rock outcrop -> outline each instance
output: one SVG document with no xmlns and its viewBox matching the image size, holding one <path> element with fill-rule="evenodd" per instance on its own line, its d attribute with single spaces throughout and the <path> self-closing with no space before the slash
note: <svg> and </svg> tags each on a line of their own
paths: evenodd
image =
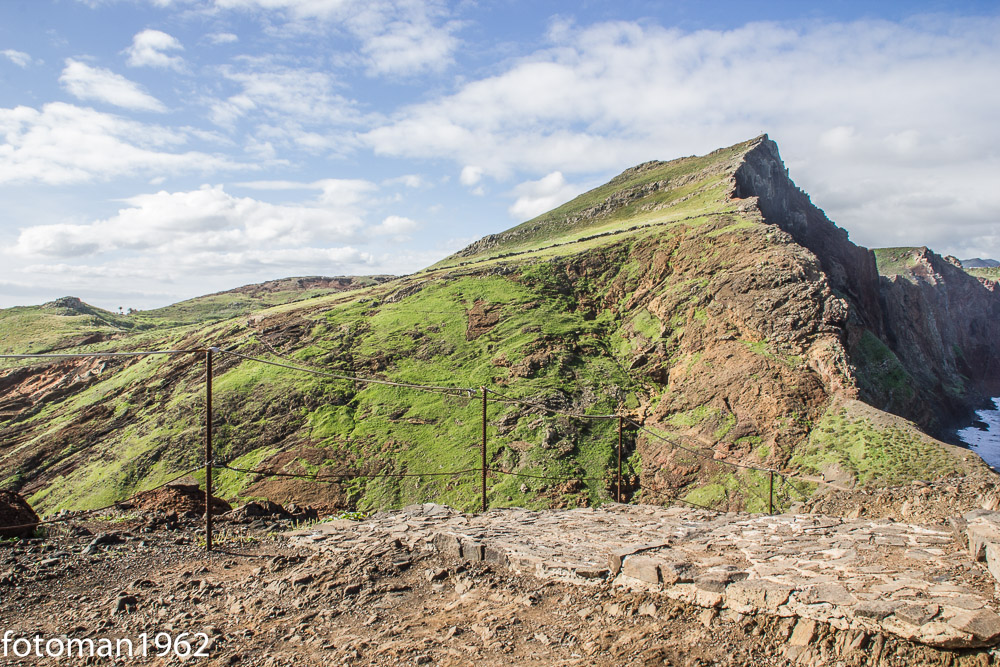
<svg viewBox="0 0 1000 667">
<path fill-rule="evenodd" d="M 456 562 L 490 562 L 519 574 L 595 588 L 602 585 L 654 594 L 653 601 L 668 599 L 710 609 L 757 616 L 766 615 L 790 619 L 800 635 L 814 633 L 822 623 L 852 637 L 882 633 L 938 648 L 961 649 L 995 645 L 1000 638 L 1000 616 L 993 609 L 993 583 L 969 566 L 965 541 L 951 530 L 880 520 L 850 520 L 812 515 L 755 516 L 714 515 L 690 508 L 610 505 L 597 509 L 539 512 L 516 509 L 498 510 L 476 516 L 462 515 L 440 505 L 425 504 L 376 515 L 360 525 L 343 522 L 322 524 L 293 534 L 293 539 L 327 553 L 352 553 L 370 544 L 396 540 L 414 549 L 431 549 Z M 791 646 L 807 647 L 815 637 L 792 637 Z M 991 540 L 979 550 L 996 549 L 996 527 L 992 527 Z"/>
<path fill-rule="evenodd" d="M 172 484 L 161 488 L 136 494 L 129 500 L 129 504 L 147 511 L 159 510 L 181 514 L 204 515 L 205 511 L 205 492 L 196 485 L 192 484 Z M 225 501 L 213 496 L 211 500 L 213 514 L 222 514 L 228 512 L 232 509 L 231 505 Z"/>
<path fill-rule="evenodd" d="M 766 222 L 776 225 L 790 234 L 795 242 L 810 250 L 817 258 L 832 287 L 858 306 L 851 312 L 863 325 L 871 329 L 879 336 L 882 332 L 882 320 L 879 304 L 879 278 L 874 255 L 867 249 L 849 242 L 848 233 L 834 224 L 790 179 L 778 152 L 778 146 L 765 135 L 743 156 L 742 164 L 734 171 L 734 196 L 738 198 L 756 197 L 756 203 Z"/>
<path fill-rule="evenodd" d="M 10 491 L 0 490 L 0 538 L 27 538 L 33 535 L 40 519 L 28 503 L 17 493 Z"/>
<path fill-rule="evenodd" d="M 734 173 L 733 197 L 752 198 L 766 222 L 777 225 L 815 255 L 832 289 L 850 305 L 840 337 L 859 376 L 862 398 L 878 407 L 915 420 L 937 436 L 946 436 L 948 428 L 1000 389 L 1000 292 L 993 281 L 974 278 L 962 270 L 961 262 L 943 258 L 926 248 L 893 249 L 908 257 L 896 259 L 882 275 L 874 253 L 849 241 L 847 232 L 836 226 L 789 178 L 775 144 L 764 136 L 757 139 Z M 901 364 L 905 376 L 887 386 L 883 376 L 894 370 L 884 365 L 886 355 L 872 348 L 884 345 Z"/>
<path fill-rule="evenodd" d="M 927 427 L 949 426 L 953 419 L 989 396 L 1000 395 L 1000 295 L 993 282 L 969 276 L 957 263 L 944 258 L 925 247 L 898 250 L 897 270 L 889 268 L 881 279 L 881 295 L 886 327 L 886 341 L 911 376 L 918 411 L 914 416 Z"/>
</svg>

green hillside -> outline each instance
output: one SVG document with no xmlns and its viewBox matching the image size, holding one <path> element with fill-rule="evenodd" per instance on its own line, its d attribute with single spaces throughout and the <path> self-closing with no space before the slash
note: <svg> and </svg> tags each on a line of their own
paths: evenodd
<svg viewBox="0 0 1000 667">
<path fill-rule="evenodd" d="M 73 348 L 77 351 L 93 351 L 110 347 L 100 343 L 118 341 L 134 344 L 157 340 L 159 335 L 149 336 L 150 332 L 189 327 L 244 316 L 266 308 L 293 303 L 385 282 L 391 276 L 325 278 L 319 277 L 282 279 L 198 297 L 157 309 L 145 311 L 130 310 L 128 314 L 113 313 L 87 304 L 75 297 L 64 297 L 43 305 L 0 309 L 0 354 L 45 353 Z"/>
<path fill-rule="evenodd" d="M 7 354 L 42 353 L 99 342 L 120 334 L 134 330 L 137 326 L 136 322 L 124 316 L 90 306 L 73 297 L 65 297 L 43 305 L 0 309 L 0 353 Z"/>
<path fill-rule="evenodd" d="M 879 273 L 884 276 L 907 275 L 917 264 L 919 257 L 926 248 L 914 247 L 872 248 L 875 257 Z"/>
<path fill-rule="evenodd" d="M 971 267 L 964 270 L 971 275 L 977 277 L 985 278 L 991 280 L 1000 280 L 1000 267 Z"/>
<path fill-rule="evenodd" d="M 648 430 L 624 433 L 627 498 L 664 503 L 676 498 L 723 509 L 766 510 L 767 474 L 725 463 L 821 475 L 829 458 L 815 446 L 835 440 L 857 461 L 868 441 L 894 457 L 914 455 L 913 470 L 933 478 L 972 465 L 963 456 L 894 426 L 872 441 L 850 416 L 832 412 L 835 398 L 858 386 L 844 346 L 846 320 L 835 319 L 842 299 L 829 288 L 814 255 L 764 218 L 751 201 L 732 197 L 734 175 L 744 156 L 767 140 L 763 137 L 706 156 L 643 164 L 552 212 L 481 241 L 412 277 L 359 279 L 340 292 L 301 285 L 223 293 L 132 316 L 102 349 L 218 348 L 316 373 L 261 363 L 223 352 L 216 357 L 214 390 L 216 456 L 236 468 L 296 475 L 368 475 L 320 482 L 218 470 L 216 482 L 226 498 L 269 498 L 332 509 L 377 508 L 434 500 L 470 510 L 479 504 L 481 386 L 493 391 L 487 414 L 489 504 L 546 507 L 596 504 L 612 499 L 617 461 L 617 420 L 584 420 L 567 414 L 626 414 Z M 13 366 L 0 399 L 0 485 L 20 489 L 42 511 L 100 506 L 154 486 L 203 462 L 204 360 L 192 355 Z M 817 488 L 801 481 L 779 485 L 776 507 L 785 509 Z M 458 388 L 446 393 L 339 379 L 330 373 L 395 382 Z M 857 482 L 878 481 L 878 465 L 856 466 Z M 851 441 L 837 440 L 825 430 L 851 424 Z"/>
<path fill-rule="evenodd" d="M 757 139 L 699 157 L 682 158 L 668 162 L 652 161 L 629 169 L 602 186 L 597 187 L 550 211 L 499 234 L 488 236 L 435 265 L 431 269 L 447 267 L 479 260 L 530 252 L 604 235 L 629 235 L 646 226 L 680 222 L 703 221 L 706 216 L 722 214 L 734 210 L 726 197 L 731 186 L 728 180 L 734 163 Z"/>
<path fill-rule="evenodd" d="M 256 311 L 284 304 L 299 302 L 347 290 L 371 286 L 387 280 L 392 276 L 364 276 L 358 277 L 326 278 L 322 277 L 290 278 L 252 285 L 187 300 L 158 309 L 135 312 L 133 319 L 138 322 L 159 327 L 167 327 L 200 324 L 245 316 Z"/>
</svg>

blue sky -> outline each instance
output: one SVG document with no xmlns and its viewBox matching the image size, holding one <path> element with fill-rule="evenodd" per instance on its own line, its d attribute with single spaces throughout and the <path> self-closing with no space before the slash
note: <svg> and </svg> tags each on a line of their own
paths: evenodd
<svg viewBox="0 0 1000 667">
<path fill-rule="evenodd" d="M 290 275 L 412 273 L 472 241 L 548 210 L 639 162 L 704 153 L 766 132 L 778 142 L 792 177 L 857 242 L 868 246 L 923 245 L 962 257 L 1000 257 L 1000 124 L 1000 14 L 994 2 L 490 2 L 417 0 L 2 0 L 0 18 L 0 308 L 73 295 L 105 308 L 150 308 L 213 291 Z"/>
</svg>

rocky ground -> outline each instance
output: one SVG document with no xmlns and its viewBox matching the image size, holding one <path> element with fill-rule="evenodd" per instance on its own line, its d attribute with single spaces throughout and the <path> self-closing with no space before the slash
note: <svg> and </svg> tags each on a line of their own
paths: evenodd
<svg viewBox="0 0 1000 667">
<path fill-rule="evenodd" d="M 796 511 L 854 518 L 891 519 L 897 521 L 936 525 L 949 525 L 952 519 L 973 510 L 982 509 L 994 511 L 1000 509 L 1000 490 L 997 485 L 997 475 L 985 467 L 973 468 L 966 474 L 949 476 L 933 480 L 916 480 L 909 484 L 878 487 L 840 488 L 831 485 L 825 486 L 807 502 L 795 508 Z"/>
<path fill-rule="evenodd" d="M 5 540 L 0 547 L 0 632 L 12 631 L 11 637 L 138 639 L 142 633 L 206 633 L 208 640 L 189 636 L 209 654 L 199 664 L 240 665 L 511 665 L 985 665 L 998 661 L 990 649 L 942 650 L 907 641 L 888 633 L 840 630 L 828 624 L 700 606 L 653 591 L 630 588 L 610 578 L 579 583 L 518 573 L 511 565 L 464 557 L 417 530 L 403 530 L 400 524 L 462 523 L 462 517 L 438 506 L 373 516 L 363 522 L 340 521 L 295 526 L 293 520 L 237 512 L 218 522 L 215 551 L 206 557 L 200 519 L 154 508 L 123 510 L 50 527 L 45 539 Z M 116 664 L 181 664 L 175 656 L 158 658 L 152 645 L 146 658 L 120 659 Z M 46 659 L 15 658 L 9 652 L 0 665 L 48 664 Z M 95 658 L 66 664 L 109 664 L 107 659 Z"/>
</svg>

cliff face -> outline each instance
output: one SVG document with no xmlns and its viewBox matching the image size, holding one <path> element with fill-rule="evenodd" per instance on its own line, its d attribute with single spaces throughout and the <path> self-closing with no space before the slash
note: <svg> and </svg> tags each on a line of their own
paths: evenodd
<svg viewBox="0 0 1000 667">
<path fill-rule="evenodd" d="M 877 262 L 876 254 L 849 241 L 847 233 L 832 223 L 788 177 L 774 142 L 764 138 L 748 151 L 734 175 L 734 197 L 754 198 L 764 220 L 781 228 L 816 256 L 832 288 L 850 304 L 841 340 L 849 352 L 862 398 L 874 406 L 913 419 L 930 431 L 944 436 L 948 426 L 963 417 L 989 393 L 1000 389 L 1000 327 L 996 324 L 1000 306 L 1000 293 L 990 281 L 976 279 L 961 269 L 959 262 L 949 262 L 927 249 L 895 249 L 907 255 L 907 260 Z"/>
<path fill-rule="evenodd" d="M 882 276 L 880 282 L 882 303 L 886 325 L 886 341 L 910 374 L 915 394 L 920 398 L 926 412 L 920 415 L 920 421 L 931 426 L 948 426 L 949 417 L 959 415 L 989 395 L 1000 395 L 1000 293 L 995 282 L 974 278 L 961 269 L 956 260 L 943 258 L 925 247 L 909 249 L 880 249 Z"/>
<path fill-rule="evenodd" d="M 847 232 L 834 224 L 789 178 L 774 142 L 765 137 L 745 155 L 742 165 L 734 173 L 735 186 L 733 195 L 738 198 L 756 197 L 758 206 L 765 220 L 780 227 L 791 235 L 795 241 L 815 254 L 834 289 L 842 293 L 857 306 L 851 311 L 859 323 L 881 336 L 883 329 L 882 315 L 879 305 L 879 283 L 875 257 L 868 249 L 856 245 L 849 241 Z"/>
</svg>

